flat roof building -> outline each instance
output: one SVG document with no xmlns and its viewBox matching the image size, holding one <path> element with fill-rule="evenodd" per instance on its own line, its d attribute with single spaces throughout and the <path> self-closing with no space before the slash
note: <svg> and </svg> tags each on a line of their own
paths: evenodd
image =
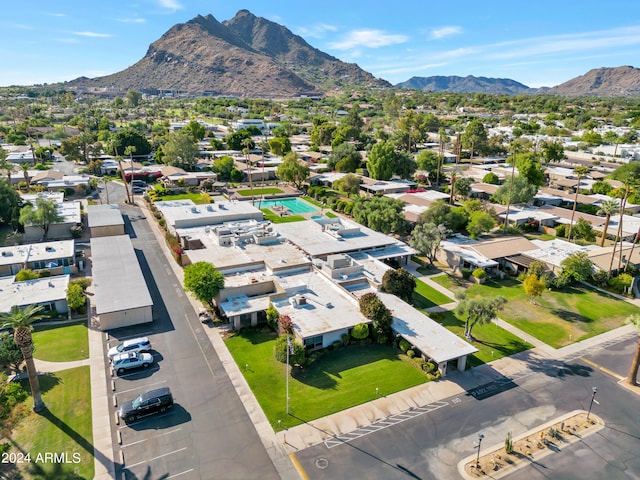
<svg viewBox="0 0 640 480">
<path fill-rule="evenodd" d="M 129 326 L 152 321 L 152 309 L 153 303 L 129 236 L 125 235 L 91 238 L 93 283 L 95 293 L 94 298 L 95 310 L 101 331 L 115 328 Z"/>
</svg>

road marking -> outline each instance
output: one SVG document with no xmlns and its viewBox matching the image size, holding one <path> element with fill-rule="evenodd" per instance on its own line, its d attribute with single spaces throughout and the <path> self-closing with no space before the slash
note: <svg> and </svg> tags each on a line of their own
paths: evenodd
<svg viewBox="0 0 640 480">
<path fill-rule="evenodd" d="M 126 423 L 126 422 L 120 427 L 118 428 L 121 430 L 125 428 L 129 428 L 133 425 L 137 425 L 141 423 L 147 419 L 147 417 L 151 416 L 154 418 L 162 418 L 167 416 L 171 414 L 170 410 L 167 411 L 167 412 L 163 414 L 149 415 L 142 417 L 138 420 L 134 422 Z"/>
<path fill-rule="evenodd" d="M 170 476 L 165 478 L 170 479 L 177 477 L 191 472 L 195 470 L 193 468 Z"/>
<path fill-rule="evenodd" d="M 626 378 L 612 371 L 607 368 L 600 365 L 594 362 L 583 357 L 581 360 L 589 365 L 590 365 L 610 375 L 619 380 L 622 380 Z"/>
<path fill-rule="evenodd" d="M 440 401 L 421 407 L 413 408 L 405 412 L 388 417 L 366 426 L 361 427 L 351 432 L 330 437 L 324 441 L 326 447 L 331 448 L 342 445 L 356 439 L 392 426 L 400 423 L 434 411 L 450 404 L 445 401 Z"/>
<path fill-rule="evenodd" d="M 126 378 L 130 376 L 138 374 L 142 372 L 150 372 L 159 370 L 159 367 L 156 363 L 154 367 L 149 367 L 145 368 L 141 367 L 136 367 L 135 371 L 130 373 L 122 374 L 117 374 L 117 378 Z"/>
<path fill-rule="evenodd" d="M 139 444 L 153 439 L 158 438 L 177 432 L 181 430 L 181 428 L 171 430 L 152 437 L 150 437 L 121 446 L 121 448 L 124 448 Z"/>
<path fill-rule="evenodd" d="M 290 453 L 289 456 L 293 464 L 299 475 L 302 480 L 309 480 L 309 477 L 294 453 Z"/>
<path fill-rule="evenodd" d="M 136 387 L 130 389 L 124 390 L 114 394 L 114 395 L 118 395 L 129 392 L 142 389 L 146 389 L 153 386 L 160 384 L 166 383 L 166 379 L 162 381 L 156 382 L 142 386 Z"/>
<path fill-rule="evenodd" d="M 217 377 L 216 376 L 208 359 L 203 349 L 200 341 L 190 322 L 187 314 L 185 314 L 185 319 L 188 326 L 191 331 L 194 338 L 195 339 L 199 349 L 201 352 L 210 372 L 213 378 Z M 208 336 L 206 339 L 210 346 L 210 341 L 209 341 Z"/>
<path fill-rule="evenodd" d="M 130 465 L 129 465 L 124 468 L 130 469 L 137 466 L 154 461 L 161 458 L 186 450 L 187 450 L 187 447 L 183 447 L 183 448 L 175 450 L 159 456 Z"/>
</svg>

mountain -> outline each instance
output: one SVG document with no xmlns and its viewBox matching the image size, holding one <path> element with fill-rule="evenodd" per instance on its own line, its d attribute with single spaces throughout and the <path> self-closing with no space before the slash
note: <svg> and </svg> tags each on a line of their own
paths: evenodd
<svg viewBox="0 0 640 480">
<path fill-rule="evenodd" d="M 478 92 L 492 94 L 510 94 L 535 93 L 538 91 L 511 79 L 479 77 L 469 75 L 465 77 L 455 76 L 444 76 L 414 77 L 395 86 L 403 88 L 437 92 L 438 91 L 463 92 L 474 93 Z"/>
<path fill-rule="evenodd" d="M 622 66 L 613 68 L 599 68 L 590 70 L 585 74 L 558 85 L 549 89 L 546 93 L 561 96 L 587 96 L 610 97 L 636 97 L 640 96 L 640 69 L 630 66 Z"/>
<path fill-rule="evenodd" d="M 343 62 L 312 47 L 285 27 L 255 16 L 246 10 L 240 10 L 233 19 L 221 23 L 211 15 L 196 17 L 186 23 L 174 25 L 159 39 L 150 45 L 145 56 L 133 65 L 118 73 L 92 79 L 82 77 L 67 83 L 71 86 L 92 89 L 111 89 L 125 92 L 132 89 L 141 91 L 178 90 L 194 94 L 208 93 L 214 95 L 262 97 L 274 98 L 298 96 L 302 94 L 317 95 L 328 90 L 353 85 L 388 87 L 389 83 L 373 76 L 356 65 Z"/>
</svg>

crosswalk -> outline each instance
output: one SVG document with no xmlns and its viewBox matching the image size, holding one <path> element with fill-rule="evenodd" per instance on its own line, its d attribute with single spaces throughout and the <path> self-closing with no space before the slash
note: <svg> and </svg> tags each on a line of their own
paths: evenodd
<svg viewBox="0 0 640 480">
<path fill-rule="evenodd" d="M 438 401 L 425 406 L 412 408 L 406 411 L 386 418 L 348 433 L 333 436 L 325 440 L 325 445 L 329 448 L 339 446 L 372 433 L 376 432 L 403 422 L 434 411 L 449 405 L 449 402 L 443 401 Z"/>
</svg>

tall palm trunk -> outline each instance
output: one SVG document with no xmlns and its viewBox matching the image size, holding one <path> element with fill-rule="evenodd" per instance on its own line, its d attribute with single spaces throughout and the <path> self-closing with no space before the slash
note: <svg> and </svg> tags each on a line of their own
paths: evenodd
<svg viewBox="0 0 640 480">
<path fill-rule="evenodd" d="M 633 241 L 631 249 L 627 263 L 625 264 L 624 271 L 626 273 L 629 264 L 632 260 L 632 258 L 636 244 L 640 238 L 640 226 L 638 230 L 639 231 L 637 231 Z"/>
<path fill-rule="evenodd" d="M 579 173 L 577 176 L 577 180 L 576 191 L 574 197 L 571 220 L 569 227 L 568 236 L 568 241 L 571 242 L 571 237 L 575 214 L 577 207 L 577 198 L 579 193 L 580 187 L 580 180 L 581 176 Z"/>
<path fill-rule="evenodd" d="M 638 371 L 640 367 L 640 334 L 638 337 L 638 341 L 634 357 L 632 363 L 629 376 L 627 380 L 629 384 L 634 386 L 637 385 L 636 378 L 637 380 Z"/>
<path fill-rule="evenodd" d="M 38 377 L 33 358 L 33 347 L 31 333 L 28 329 L 17 328 L 14 334 L 14 340 L 20 349 L 24 359 L 26 366 L 28 378 L 34 402 L 33 410 L 37 413 L 41 412 L 46 408 L 42 398 Z"/>
<path fill-rule="evenodd" d="M 611 257 L 610 263 L 607 275 L 607 279 L 610 278 L 618 242 L 620 243 L 620 250 L 622 253 L 622 218 L 625 206 L 626 206 L 626 201 L 629 191 L 628 193 L 628 187 L 621 202 L 620 215 L 620 219 L 618 227 L 617 234 L 612 252 Z M 621 253 L 620 256 L 621 259 Z"/>
<path fill-rule="evenodd" d="M 604 243 L 607 233 L 608 228 L 610 221 L 611 214 L 609 212 L 606 216 L 605 222 L 604 229 L 601 239 L 600 244 L 601 248 L 604 244 Z"/>
</svg>

